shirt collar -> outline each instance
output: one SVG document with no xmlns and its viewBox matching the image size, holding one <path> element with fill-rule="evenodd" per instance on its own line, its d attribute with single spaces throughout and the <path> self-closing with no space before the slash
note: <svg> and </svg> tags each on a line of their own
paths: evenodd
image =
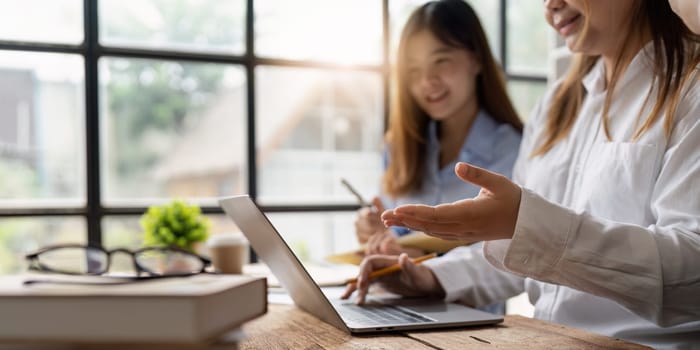
<svg viewBox="0 0 700 350">
<path fill-rule="evenodd" d="M 600 93 L 605 91 L 606 82 L 605 79 L 605 67 L 601 58 L 600 57 L 591 70 L 583 77 L 582 82 L 584 87 L 588 93 Z"/>
<path fill-rule="evenodd" d="M 649 42 L 637 53 L 630 63 L 622 77 L 617 84 L 617 88 L 624 86 L 628 81 L 636 76 L 644 69 L 650 69 L 650 64 L 653 59 L 653 42 Z M 606 87 L 605 74 L 605 67 L 602 58 L 599 58 L 591 71 L 586 74 L 582 80 L 582 83 L 587 92 L 596 94 L 604 92 Z"/>
</svg>

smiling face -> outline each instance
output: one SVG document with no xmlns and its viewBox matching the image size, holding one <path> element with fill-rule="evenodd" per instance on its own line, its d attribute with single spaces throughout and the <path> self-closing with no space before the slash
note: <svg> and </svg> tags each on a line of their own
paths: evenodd
<svg viewBox="0 0 700 350">
<path fill-rule="evenodd" d="M 584 53 L 590 55 L 613 55 L 620 46 L 625 37 L 632 11 L 636 0 L 544 0 L 545 19 L 565 40 L 567 45 L 572 51 Z"/>
<path fill-rule="evenodd" d="M 413 98 L 417 103 L 432 119 L 441 121 L 468 115 L 473 108 L 472 104 L 477 104 L 476 89 L 476 77 L 479 73 L 481 68 L 473 53 L 466 50 L 446 45 L 438 39 L 428 30 L 422 30 L 411 37 L 407 43 L 406 58 L 406 71 L 408 88 Z"/>
</svg>

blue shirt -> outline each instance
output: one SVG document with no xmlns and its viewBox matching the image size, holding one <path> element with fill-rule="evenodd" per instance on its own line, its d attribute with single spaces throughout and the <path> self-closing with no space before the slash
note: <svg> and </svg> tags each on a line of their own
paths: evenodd
<svg viewBox="0 0 700 350">
<path fill-rule="evenodd" d="M 517 157 L 522 134 L 508 124 L 500 123 L 491 117 L 484 111 L 480 109 L 456 159 L 442 168 L 439 168 L 440 144 L 438 137 L 437 122 L 431 120 L 427 129 L 427 142 L 426 157 L 424 167 L 425 174 L 422 188 L 418 191 L 393 199 L 384 192 L 380 196 L 386 209 L 390 209 L 405 204 L 417 204 L 436 205 L 474 197 L 478 195 L 480 188 L 472 184 L 464 182 L 455 175 L 454 169 L 457 162 L 464 162 L 499 173 L 510 178 L 513 166 Z M 408 234 L 409 230 L 402 227 L 392 227 L 398 235 Z"/>
</svg>

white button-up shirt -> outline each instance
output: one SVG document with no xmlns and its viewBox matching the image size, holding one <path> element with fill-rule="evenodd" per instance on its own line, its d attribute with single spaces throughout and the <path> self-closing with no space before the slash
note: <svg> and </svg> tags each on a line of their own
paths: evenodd
<svg viewBox="0 0 700 350">
<path fill-rule="evenodd" d="M 442 258 L 426 262 L 433 270 L 447 292 L 447 299 L 482 304 L 491 303 L 527 291 L 537 318 L 661 348 L 700 348 L 700 85 L 697 80 L 685 89 L 677 109 L 670 137 L 665 136 L 663 117 L 636 141 L 630 141 L 638 126 L 636 120 L 652 84 L 651 45 L 647 45 L 634 59 L 618 83 L 609 114 L 610 141 L 603 131 L 602 114 L 606 92 L 605 69 L 601 59 L 583 81 L 587 93 L 577 119 L 569 135 L 544 155 L 532 158 L 531 154 L 543 142 L 546 116 L 553 92 L 549 92 L 535 109 L 525 131 L 520 153 L 514 172 L 514 180 L 523 187 L 518 218 L 513 239 L 488 242 L 481 253 L 459 248 Z M 654 104 L 649 102 L 641 115 L 643 121 Z"/>
</svg>

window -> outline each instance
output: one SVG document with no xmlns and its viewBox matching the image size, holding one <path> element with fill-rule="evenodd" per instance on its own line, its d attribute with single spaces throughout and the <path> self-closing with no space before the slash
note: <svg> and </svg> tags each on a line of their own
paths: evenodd
<svg viewBox="0 0 700 350">
<path fill-rule="evenodd" d="M 543 95 L 546 87 L 546 77 L 550 70 L 549 61 L 550 49 L 553 45 L 553 33 L 543 18 L 542 2 L 537 0 L 506 0 L 506 5 L 504 22 L 506 41 L 502 55 L 505 59 L 506 70 L 509 77 L 508 90 L 517 111 L 523 120 L 527 120 L 532 109 L 537 100 Z"/>
<path fill-rule="evenodd" d="M 29 42 L 44 43 L 77 45 L 83 42 L 84 38 L 83 21 L 83 6 L 81 1 L 71 0 L 24 0 L 22 1 L 2 1 L 3 6 L 0 24 L 0 40 L 5 41 Z"/>
<path fill-rule="evenodd" d="M 231 194 L 219 192 L 219 181 L 227 181 L 230 185 L 225 187 L 234 193 L 244 193 L 245 179 L 243 170 L 245 163 L 245 73 L 242 66 L 230 64 L 190 62 L 184 60 L 142 59 L 119 57 L 104 57 L 99 59 L 99 78 L 101 144 L 100 149 L 103 203 L 111 205 L 132 205 L 136 202 L 148 203 L 159 198 L 175 197 L 210 198 Z"/>
<path fill-rule="evenodd" d="M 375 72 L 356 72 L 311 68 L 274 67 L 268 65 L 256 67 L 257 125 L 256 129 L 259 201 L 263 204 L 306 203 L 349 203 L 347 190 L 340 185 L 340 178 L 345 177 L 359 183 L 362 179 L 371 180 L 357 185 L 370 193 L 381 175 L 382 159 L 380 147 L 384 121 L 381 75 Z"/>
<path fill-rule="evenodd" d="M 38 207 L 58 205 L 67 206 L 84 205 L 86 184 L 85 177 L 85 149 L 84 126 L 85 116 L 84 61 L 81 55 L 50 53 L 24 52 L 1 50 L 0 55 L 0 142 L 0 207 L 8 208 L 23 207 Z"/>
<path fill-rule="evenodd" d="M 5 6 L 0 17 L 0 274 L 22 271 L 21 254 L 48 243 L 98 243 L 113 248 L 119 246 L 135 247 L 141 244 L 139 218 L 148 206 L 177 197 L 199 204 L 212 220 L 214 233 L 237 229 L 215 204 L 218 196 L 248 193 L 268 212 L 295 250 L 305 258 L 318 261 L 324 254 L 356 245 L 351 227 L 357 204 L 338 181 L 342 175 L 368 196 L 376 192 L 382 169 L 382 139 L 387 112 L 388 70 L 400 30 L 409 13 L 425 0 L 296 0 L 26 0 Z M 541 3 L 533 0 L 468 0 L 480 16 L 494 52 L 505 68 L 515 103 L 523 118 L 543 91 L 547 74 L 548 33 L 541 15 Z"/>
</svg>

